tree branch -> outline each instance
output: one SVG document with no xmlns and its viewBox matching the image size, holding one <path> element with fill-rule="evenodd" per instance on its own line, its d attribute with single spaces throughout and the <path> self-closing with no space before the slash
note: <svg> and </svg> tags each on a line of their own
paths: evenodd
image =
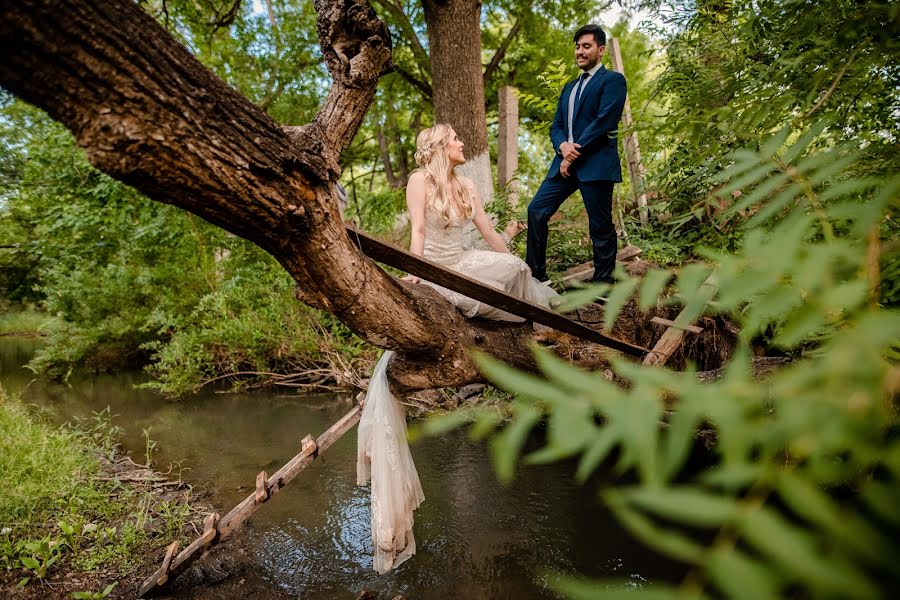
<svg viewBox="0 0 900 600">
<path fill-rule="evenodd" d="M 401 77 L 421 92 L 426 99 L 430 101 L 433 97 L 433 87 L 428 83 L 420 80 L 400 65 L 395 64 L 394 69 Z"/>
<path fill-rule="evenodd" d="M 430 70 L 430 62 L 429 57 L 414 29 L 410 20 L 399 1 L 385 0 L 374 0 L 378 5 L 383 7 L 393 16 L 409 44 L 417 65 L 421 72 L 427 75 Z"/>
<path fill-rule="evenodd" d="M 521 17 L 516 21 L 486 67 L 483 74 L 483 79 L 485 86 L 487 83 L 503 59 L 511 43 L 518 34 L 521 28 Z"/>
<path fill-rule="evenodd" d="M 831 96 L 836 89 L 839 83 L 865 44 L 863 41 L 851 54 L 844 63 L 828 90 L 823 94 L 813 107 L 802 116 L 802 119 L 807 119 L 823 106 Z"/>
</svg>

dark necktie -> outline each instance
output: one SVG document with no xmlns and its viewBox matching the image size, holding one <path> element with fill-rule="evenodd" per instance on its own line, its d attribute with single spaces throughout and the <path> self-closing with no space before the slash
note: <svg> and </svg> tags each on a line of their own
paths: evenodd
<svg viewBox="0 0 900 600">
<path fill-rule="evenodd" d="M 586 81 L 590 75 L 588 72 L 584 72 L 580 77 L 579 82 L 576 88 L 575 93 L 576 94 L 575 99 L 575 104 L 579 103 L 581 93 L 584 85 Z"/>
</svg>

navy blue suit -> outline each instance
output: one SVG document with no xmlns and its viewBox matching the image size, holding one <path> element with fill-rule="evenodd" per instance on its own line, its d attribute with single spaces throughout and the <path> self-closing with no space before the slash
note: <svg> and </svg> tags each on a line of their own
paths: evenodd
<svg viewBox="0 0 900 600">
<path fill-rule="evenodd" d="M 558 147 L 569 139 L 567 129 L 569 96 L 575 90 L 578 80 L 566 83 L 560 96 L 550 135 L 556 155 L 545 179 L 528 207 L 528 241 L 526 261 L 535 277 L 546 280 L 546 250 L 549 219 L 575 190 L 580 190 L 588 216 L 595 270 L 593 280 L 611 282 L 615 265 L 616 235 L 612 217 L 612 191 L 614 183 L 622 181 L 621 169 L 615 132 L 623 111 L 626 94 L 626 84 L 624 76 L 601 66 L 584 86 L 573 112 L 572 127 L 573 141 L 581 146 L 580 155 L 569 168 L 569 178 L 563 177 L 559 170 L 562 158 Z"/>
</svg>

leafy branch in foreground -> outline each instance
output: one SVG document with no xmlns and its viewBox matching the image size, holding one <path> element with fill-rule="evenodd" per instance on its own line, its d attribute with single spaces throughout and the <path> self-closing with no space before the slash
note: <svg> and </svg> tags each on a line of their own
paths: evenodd
<svg viewBox="0 0 900 600">
<path fill-rule="evenodd" d="M 534 353 L 545 378 L 517 371 L 486 356 L 478 357 L 485 374 L 499 387 L 515 394 L 505 427 L 496 413 L 476 410 L 435 420 L 425 427 L 435 432 L 473 420 L 472 435 L 489 438 L 494 465 L 501 480 L 512 480 L 520 457 L 527 464 L 577 458 L 576 476 L 583 482 L 602 464 L 611 464 L 616 475 L 633 474 L 638 482 L 601 489 L 601 497 L 629 532 L 659 553 L 691 566 L 681 586 L 653 585 L 637 590 L 629 583 L 630 597 L 693 597 L 777 598 L 784 596 L 879 598 L 900 585 L 900 569 L 894 559 L 900 550 L 900 444 L 896 404 L 900 371 L 896 363 L 900 314 L 879 304 L 878 278 L 900 259 L 896 246 L 880 242 L 897 234 L 888 214 L 900 188 L 900 178 L 876 180 L 853 176 L 853 154 L 841 146 L 808 150 L 817 133 L 797 137 L 785 130 L 755 150 L 738 150 L 721 177 L 724 186 L 746 192 L 737 210 L 754 210 L 740 254 L 704 253 L 709 263 L 687 265 L 676 274 L 669 300 L 684 305 L 692 316 L 726 312 L 743 325 L 739 345 L 719 380 L 702 384 L 694 372 L 674 372 L 613 358 L 614 371 L 628 385 L 620 387 L 599 374 L 585 373 L 538 348 Z M 607 326 L 614 322 L 618 308 L 635 292 L 644 307 L 656 302 L 674 274 L 662 270 L 617 285 L 608 301 Z M 751 375 L 750 341 L 763 333 L 796 358 L 790 365 L 760 381 Z M 573 599 L 618 597 L 624 588 L 613 582 L 590 582 L 559 575 L 553 586 Z M 711 467 L 698 471 L 686 464 L 700 427 L 716 431 Z M 536 425 L 547 422 L 544 446 L 522 457 L 524 443 Z M 701 288 L 715 281 L 718 296 L 708 304 Z"/>
</svg>

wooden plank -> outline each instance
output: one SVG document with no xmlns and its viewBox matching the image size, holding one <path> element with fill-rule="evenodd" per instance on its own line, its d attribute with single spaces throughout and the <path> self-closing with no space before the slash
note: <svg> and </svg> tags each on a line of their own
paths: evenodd
<svg viewBox="0 0 900 600">
<path fill-rule="evenodd" d="M 175 557 L 170 570 L 170 576 L 172 579 L 182 572 L 201 555 L 204 550 L 216 539 L 218 532 L 215 528 L 203 532 L 203 533 Z"/>
<path fill-rule="evenodd" d="M 348 225 L 347 230 L 350 237 L 366 255 L 373 259 L 417 276 L 431 282 L 515 315 L 589 341 L 621 351 L 631 356 L 644 357 L 649 350 L 597 332 L 543 307 L 512 296 L 437 264 L 385 243 L 353 227 Z"/>
<path fill-rule="evenodd" d="M 300 452 L 264 482 L 268 492 L 266 499 L 257 503 L 257 489 L 220 519 L 218 514 L 209 515 L 205 520 L 203 533 L 173 559 L 170 555 L 177 549 L 177 541 L 168 547 L 171 552 L 167 552 L 167 558 L 164 562 L 165 569 L 161 568 L 143 582 L 139 589 L 138 597 L 143 598 L 157 593 L 201 556 L 209 546 L 225 541 L 229 535 L 233 534 L 241 524 L 275 493 L 292 480 L 322 452 L 353 427 L 360 420 L 362 405 L 356 405 L 318 438 L 322 443 L 318 443 L 309 435 L 302 440 Z"/>
<path fill-rule="evenodd" d="M 639 211 L 640 221 L 643 227 L 648 226 L 648 219 L 647 196 L 645 188 L 645 171 L 641 157 L 637 133 L 632 128 L 633 122 L 629 98 L 626 97 L 622 118 L 623 129 L 631 130 L 623 136 L 623 147 L 633 191 Z M 619 44 L 617 38 L 610 38 L 608 42 L 610 58 L 613 70 L 624 75 L 624 67 Z"/>
<path fill-rule="evenodd" d="M 268 499 L 269 495 L 266 483 L 268 476 L 265 471 L 262 471 L 256 475 L 256 481 L 255 502 L 258 504 L 264 502 Z"/>
<path fill-rule="evenodd" d="M 561 279 L 556 282 L 556 285 L 565 290 L 575 286 L 577 284 L 588 280 L 592 277 L 594 270 L 592 261 L 571 268 L 566 271 Z M 624 248 L 618 250 L 616 257 L 617 262 L 626 262 L 640 255 L 643 251 L 638 247 L 633 245 L 629 245 Z"/>
<path fill-rule="evenodd" d="M 697 334 L 702 333 L 703 328 L 692 325 L 681 325 L 673 321 L 659 317 L 653 317 L 650 322 L 669 327 L 673 327 L 679 329 L 683 329 L 689 332 Z"/>
<path fill-rule="evenodd" d="M 688 307 L 685 307 L 676 318 L 675 322 L 666 330 L 650 352 L 643 360 L 643 365 L 664 365 L 681 344 L 684 338 L 686 328 L 702 315 L 702 309 L 693 314 L 688 314 Z M 700 286 L 701 298 L 705 301 L 704 306 L 710 302 L 718 289 L 717 275 L 714 271 Z"/>
<path fill-rule="evenodd" d="M 204 523 L 203 531 L 205 533 L 212 529 L 216 528 L 220 518 L 220 515 L 217 513 L 212 513 L 205 518 Z"/>
<path fill-rule="evenodd" d="M 142 597 L 152 589 L 166 584 L 169 579 L 169 572 L 171 563 L 176 551 L 180 544 L 179 540 L 174 540 L 167 548 L 162 564 L 158 570 L 156 571 L 143 582 L 138 592 L 138 597 Z"/>
</svg>

